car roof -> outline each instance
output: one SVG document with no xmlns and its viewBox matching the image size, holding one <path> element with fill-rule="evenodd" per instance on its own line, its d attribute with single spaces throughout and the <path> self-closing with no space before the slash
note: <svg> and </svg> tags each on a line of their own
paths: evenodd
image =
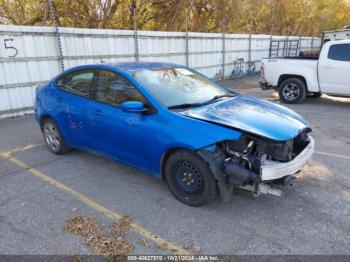
<svg viewBox="0 0 350 262">
<path fill-rule="evenodd" d="M 156 62 L 122 62 L 118 63 L 109 63 L 91 64 L 81 65 L 73 67 L 67 70 L 66 70 L 55 77 L 54 76 L 53 80 L 56 80 L 64 75 L 65 75 L 78 70 L 83 70 L 97 68 L 114 68 L 118 70 L 130 73 L 137 71 L 146 70 L 150 70 L 160 68 L 165 68 L 184 67 L 184 66 L 172 63 Z"/>
<path fill-rule="evenodd" d="M 125 62 L 121 63 L 109 63 L 110 66 L 115 67 L 118 69 L 123 70 L 130 72 L 144 70 L 150 70 L 160 68 L 165 68 L 181 67 L 183 66 L 179 65 L 173 63 L 155 62 L 154 62 Z"/>
</svg>

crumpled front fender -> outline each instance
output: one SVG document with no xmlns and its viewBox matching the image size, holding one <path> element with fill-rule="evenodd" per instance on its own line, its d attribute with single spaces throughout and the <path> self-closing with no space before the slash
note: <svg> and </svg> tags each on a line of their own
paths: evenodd
<svg viewBox="0 0 350 262">
<path fill-rule="evenodd" d="M 225 157 L 224 153 L 215 146 L 217 145 L 210 145 L 208 146 L 200 149 L 196 151 L 199 156 L 208 164 L 211 171 L 215 178 L 216 178 L 221 197 L 224 201 L 228 201 L 232 198 L 233 190 L 233 185 L 228 183 L 227 184 L 226 178 L 223 172 L 223 161 Z"/>
</svg>

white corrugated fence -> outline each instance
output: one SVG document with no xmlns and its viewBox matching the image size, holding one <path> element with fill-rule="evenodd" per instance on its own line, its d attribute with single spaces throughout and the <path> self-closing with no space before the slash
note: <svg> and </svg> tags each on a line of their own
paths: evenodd
<svg viewBox="0 0 350 262">
<path fill-rule="evenodd" d="M 55 34 L 55 29 L 51 27 L 35 27 L 4 25 L 0 25 L 0 118 L 31 113 L 35 97 L 35 86 L 51 78 L 60 72 L 62 61 L 65 69 L 78 65 L 104 62 L 135 61 L 138 56 L 139 61 L 154 61 L 178 63 L 196 69 L 210 77 L 229 77 L 238 72 L 246 72 L 248 68 L 260 68 L 259 59 L 269 56 L 270 39 L 291 39 L 300 40 L 299 51 L 314 48 L 319 48 L 321 43 L 319 38 L 291 36 L 249 35 L 241 34 L 201 33 L 142 31 L 136 33 L 132 30 L 112 30 L 69 28 L 59 28 L 59 34 Z"/>
</svg>

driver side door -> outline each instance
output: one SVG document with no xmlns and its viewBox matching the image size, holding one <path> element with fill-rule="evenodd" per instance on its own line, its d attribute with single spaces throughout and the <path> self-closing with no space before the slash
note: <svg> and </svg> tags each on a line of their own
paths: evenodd
<svg viewBox="0 0 350 262">
<path fill-rule="evenodd" d="M 147 106 L 148 102 L 138 90 L 123 76 L 112 71 L 104 70 L 99 70 L 98 73 L 96 89 L 93 96 L 89 109 L 90 127 L 90 135 L 93 139 L 93 148 L 97 151 L 107 155 L 114 159 L 146 170 L 150 170 L 149 155 L 152 150 L 153 143 L 152 128 L 153 124 L 156 120 L 156 115 L 150 112 L 146 113 L 138 113 L 124 112 L 120 107 L 123 102 L 130 101 L 138 101 L 142 102 Z"/>
</svg>

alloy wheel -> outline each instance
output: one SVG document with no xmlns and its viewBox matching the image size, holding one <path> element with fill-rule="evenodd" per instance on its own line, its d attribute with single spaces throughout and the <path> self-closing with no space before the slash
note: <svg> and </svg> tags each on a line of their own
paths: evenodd
<svg viewBox="0 0 350 262">
<path fill-rule="evenodd" d="M 44 130 L 44 135 L 47 146 L 53 151 L 55 152 L 59 150 L 60 146 L 60 136 L 59 132 L 55 126 L 52 123 L 48 122 L 47 122 L 44 127 L 43 132 Z"/>
<path fill-rule="evenodd" d="M 285 99 L 289 101 L 293 101 L 297 99 L 298 98 L 300 94 L 300 90 L 299 86 L 294 83 L 287 83 L 287 84 L 283 86 L 282 93 Z"/>
</svg>

